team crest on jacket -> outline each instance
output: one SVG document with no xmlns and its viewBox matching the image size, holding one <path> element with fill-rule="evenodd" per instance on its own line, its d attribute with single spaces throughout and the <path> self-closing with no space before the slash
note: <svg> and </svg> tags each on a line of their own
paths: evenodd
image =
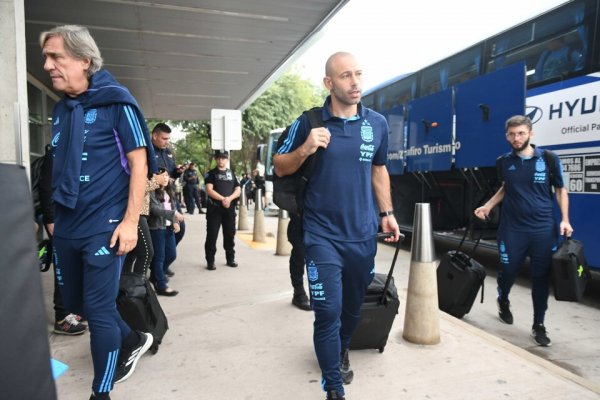
<svg viewBox="0 0 600 400">
<path fill-rule="evenodd" d="M 534 181 L 536 183 L 544 183 L 546 180 L 546 164 L 542 157 L 541 157 L 537 159 L 535 166 Z"/>
<path fill-rule="evenodd" d="M 373 141 L 374 138 L 373 129 L 369 122 L 365 119 L 362 123 L 361 130 L 361 139 L 365 142 L 369 143 Z"/>
<path fill-rule="evenodd" d="M 313 261 L 310 261 L 310 262 L 307 268 L 308 276 L 309 281 L 313 282 L 318 280 L 318 270 L 316 266 Z"/>
<path fill-rule="evenodd" d="M 544 172 L 546 169 L 546 165 L 543 159 L 543 158 L 540 157 L 536 162 L 535 168 L 537 172 Z"/>
<path fill-rule="evenodd" d="M 97 109 L 89 109 L 85 114 L 85 115 L 84 119 L 86 124 L 92 124 L 96 121 L 97 115 Z"/>
</svg>

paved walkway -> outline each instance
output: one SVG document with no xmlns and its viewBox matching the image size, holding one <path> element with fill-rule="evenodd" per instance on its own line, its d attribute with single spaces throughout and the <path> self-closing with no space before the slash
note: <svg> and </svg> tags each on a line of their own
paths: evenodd
<svg viewBox="0 0 600 400">
<path fill-rule="evenodd" d="M 187 234 L 178 249 L 171 286 L 181 292 L 176 298 L 160 298 L 171 325 L 157 354 L 144 356 L 131 379 L 116 386 L 111 395 L 112 400 L 129 400 L 202 399 L 264 400 L 273 399 L 309 400 L 325 398 L 320 386 L 320 373 L 312 346 L 312 313 L 299 310 L 290 305 L 292 292 L 286 256 L 274 256 L 277 218 L 266 217 L 267 244 L 251 243 L 252 232 L 239 232 L 236 242 L 238 269 L 226 267 L 222 247 L 217 252 L 217 271 L 206 271 L 204 257 L 205 219 L 202 214 L 187 217 Z M 398 274 L 401 306 L 384 353 L 368 350 L 350 352 L 355 375 L 354 383 L 346 387 L 347 398 L 355 400 L 406 399 L 574 399 L 600 399 L 600 382 L 591 382 L 515 346 L 440 312 L 441 344 L 433 346 L 414 345 L 402 339 L 403 320 L 407 281 Z M 92 367 L 89 350 L 89 333 L 79 337 L 67 337 L 49 334 L 53 357 L 69 365 L 70 370 L 56 381 L 60 400 L 88 400 L 92 376 Z M 380 245 L 376 268 L 382 272 L 390 265 L 393 254 L 392 247 Z M 46 298 L 51 300 L 51 273 L 43 275 Z M 408 254 L 404 251 L 397 268 L 408 270 Z M 47 304 L 49 329 L 54 315 Z"/>
</svg>

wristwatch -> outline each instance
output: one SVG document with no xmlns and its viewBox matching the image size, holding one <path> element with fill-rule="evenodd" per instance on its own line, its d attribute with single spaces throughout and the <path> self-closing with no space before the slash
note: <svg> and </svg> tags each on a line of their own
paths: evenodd
<svg viewBox="0 0 600 400">
<path fill-rule="evenodd" d="M 393 210 L 387 210 L 389 211 L 384 211 L 379 213 L 379 217 L 384 217 L 389 216 L 394 214 Z"/>
</svg>

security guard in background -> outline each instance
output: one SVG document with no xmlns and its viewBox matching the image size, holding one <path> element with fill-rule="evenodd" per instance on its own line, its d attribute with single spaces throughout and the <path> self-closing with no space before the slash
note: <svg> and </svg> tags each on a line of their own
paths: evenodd
<svg viewBox="0 0 600 400">
<path fill-rule="evenodd" d="M 240 184 L 231 169 L 227 168 L 228 159 L 229 155 L 227 151 L 221 150 L 216 150 L 215 155 L 217 167 L 209 171 L 205 179 L 206 190 L 208 198 L 207 214 L 207 233 L 205 245 L 205 254 L 208 270 L 216 270 L 215 264 L 216 242 L 221 225 L 223 228 L 223 245 L 226 255 L 226 265 L 233 267 L 239 266 L 235 260 L 234 240 L 235 232 L 235 204 L 241 192 Z"/>
</svg>

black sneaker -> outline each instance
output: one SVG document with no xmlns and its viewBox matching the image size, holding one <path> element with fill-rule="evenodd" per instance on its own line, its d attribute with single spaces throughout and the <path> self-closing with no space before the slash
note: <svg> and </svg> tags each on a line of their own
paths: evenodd
<svg viewBox="0 0 600 400">
<path fill-rule="evenodd" d="M 77 315 L 73 314 L 68 314 L 63 320 L 55 322 L 53 332 L 58 334 L 67 335 L 80 335 L 84 333 L 88 329 L 87 325 L 80 322 Z"/>
<path fill-rule="evenodd" d="M 226 265 L 230 267 L 234 268 L 238 267 L 238 263 L 234 260 L 233 261 L 227 262 Z"/>
<path fill-rule="evenodd" d="M 551 341 L 549 337 L 547 335 L 545 326 L 542 324 L 534 324 L 532 327 L 532 336 L 535 343 L 540 346 L 546 347 L 550 347 L 551 345 Z"/>
<path fill-rule="evenodd" d="M 140 339 L 137 345 L 132 349 L 128 351 L 123 349 L 119 357 L 119 363 L 116 370 L 114 383 L 119 383 L 124 381 L 132 375 L 138 361 L 141 357 L 151 346 L 153 342 L 153 336 L 149 333 L 138 332 Z"/>
<path fill-rule="evenodd" d="M 308 297 L 306 293 L 303 288 L 298 288 L 300 289 L 294 289 L 294 294 L 292 300 L 292 304 L 298 308 L 302 310 L 309 311 L 311 310 L 310 302 Z"/>
<path fill-rule="evenodd" d="M 208 263 L 207 265 L 207 269 L 210 270 L 215 270 L 216 268 L 215 263 L 214 265 L 214 261 L 213 263 Z"/>
<path fill-rule="evenodd" d="M 326 400 L 345 400 L 345 397 L 334 390 L 330 391 L 327 391 L 327 395 Z"/>
<path fill-rule="evenodd" d="M 343 384 L 347 385 L 351 383 L 353 379 L 353 372 L 350 365 L 349 358 L 349 349 L 344 349 L 340 356 L 340 372 Z"/>
<path fill-rule="evenodd" d="M 504 322 L 507 324 L 513 324 L 513 316 L 510 310 L 510 302 L 507 300 L 504 302 L 497 299 L 499 318 Z"/>
</svg>

